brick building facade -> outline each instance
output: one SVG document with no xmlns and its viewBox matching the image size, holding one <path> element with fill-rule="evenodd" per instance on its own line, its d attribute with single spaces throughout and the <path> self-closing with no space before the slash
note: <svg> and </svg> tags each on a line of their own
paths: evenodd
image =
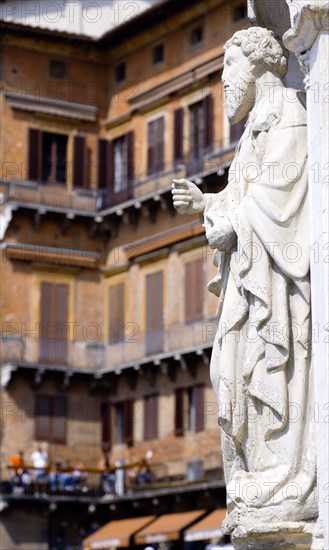
<svg viewBox="0 0 329 550">
<path fill-rule="evenodd" d="M 3 486 L 10 475 L 7 466 L 13 453 L 23 449 L 26 461 L 40 444 L 47 448 L 49 468 L 61 460 L 88 472 L 90 481 L 106 452 L 112 464 L 126 464 L 126 488 L 112 500 L 111 513 L 114 518 L 202 506 L 211 509 L 224 500 L 216 401 L 209 379 L 209 358 L 216 327 L 216 299 L 205 288 L 215 270 L 198 217 L 176 215 L 171 203 L 171 179 L 186 176 L 210 193 L 223 189 L 242 125 L 230 129 L 225 119 L 220 79 L 224 43 L 235 31 L 246 25 L 244 3 L 218 0 L 186 2 L 166 0 L 97 39 L 1 21 L 1 179 L 2 221 L 1 458 Z M 97 492 L 74 496 L 64 495 L 6 494 L 4 541 L 16 545 L 10 526 L 10 515 L 28 499 L 42 510 L 48 530 L 49 548 L 55 548 L 56 525 L 72 512 L 82 518 L 95 513 L 100 523 L 109 521 L 109 507 Z M 147 454 L 159 484 L 128 491 L 129 466 L 140 462 Z M 75 528 L 63 528 L 65 544 L 75 546 L 81 525 L 87 531 L 85 518 Z M 48 547 L 43 539 L 40 548 Z"/>
</svg>

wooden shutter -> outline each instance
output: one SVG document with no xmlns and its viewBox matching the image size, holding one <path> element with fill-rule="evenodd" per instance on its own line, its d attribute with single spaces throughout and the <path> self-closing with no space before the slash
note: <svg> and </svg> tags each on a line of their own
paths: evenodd
<svg viewBox="0 0 329 550">
<path fill-rule="evenodd" d="M 28 135 L 28 179 L 37 182 L 41 182 L 42 178 L 42 144 L 43 132 L 39 130 L 34 128 L 30 128 Z"/>
<path fill-rule="evenodd" d="M 41 285 L 40 316 L 40 330 L 41 328 L 39 357 L 40 361 L 48 363 L 56 363 L 65 364 L 67 360 L 68 298 L 68 285 L 44 282 Z"/>
<path fill-rule="evenodd" d="M 120 283 L 120 284 L 110 287 L 109 293 L 110 315 L 109 340 L 110 344 L 115 344 L 120 342 L 124 342 L 125 336 L 125 314 L 124 309 L 125 287 L 125 283 Z"/>
<path fill-rule="evenodd" d="M 173 138 L 174 145 L 174 149 L 173 156 L 175 162 L 183 160 L 184 155 L 183 148 L 183 137 L 184 115 L 184 108 L 180 108 L 174 111 L 174 140 Z"/>
<path fill-rule="evenodd" d="M 153 121 L 148 123 L 148 175 L 154 174 L 155 170 L 155 121 Z"/>
<path fill-rule="evenodd" d="M 200 384 L 200 385 L 195 386 L 193 389 L 194 393 L 195 415 L 195 429 L 196 431 L 200 431 L 204 430 L 204 386 Z"/>
<path fill-rule="evenodd" d="M 164 117 L 160 117 L 155 121 L 156 123 L 156 171 L 162 171 L 164 168 Z"/>
<path fill-rule="evenodd" d="M 47 362 L 50 356 L 50 353 L 48 333 L 52 319 L 52 283 L 42 282 L 40 292 L 41 293 L 40 300 L 40 337 L 39 360 L 42 362 Z"/>
<path fill-rule="evenodd" d="M 159 117 L 157 120 L 151 121 L 148 125 L 148 174 L 150 175 L 162 170 L 163 170 L 164 166 L 164 117 Z"/>
<path fill-rule="evenodd" d="M 144 398 L 144 440 L 150 440 L 158 438 L 158 394 L 148 396 Z"/>
<path fill-rule="evenodd" d="M 88 153 L 86 143 L 86 138 L 83 136 L 77 135 L 74 136 L 73 151 L 73 186 L 81 188 L 86 187 L 87 183 L 87 161 Z"/>
<path fill-rule="evenodd" d="M 203 265 L 202 258 L 198 258 L 185 264 L 185 318 L 186 322 L 190 322 L 203 319 Z"/>
<path fill-rule="evenodd" d="M 184 434 L 184 390 L 183 388 L 179 388 L 175 390 L 175 435 L 178 436 L 183 436 Z"/>
<path fill-rule="evenodd" d="M 204 146 L 206 150 L 212 150 L 213 146 L 213 127 L 214 129 L 213 120 L 214 115 L 213 100 L 213 95 L 207 95 L 203 101 L 204 123 L 204 129 L 205 127 L 204 136 Z"/>
<path fill-rule="evenodd" d="M 129 399 L 125 401 L 124 402 L 123 412 L 124 418 L 124 441 L 128 446 L 132 446 L 133 444 L 133 401 Z"/>
<path fill-rule="evenodd" d="M 65 364 L 67 360 L 67 340 L 68 318 L 68 284 L 54 284 L 55 296 L 55 321 L 58 328 L 59 333 L 60 337 L 56 343 L 56 362 L 63 364 Z"/>
<path fill-rule="evenodd" d="M 130 183 L 134 181 L 136 176 L 135 172 L 134 155 L 134 132 L 132 131 L 127 134 L 127 171 L 128 189 L 130 190 L 131 188 Z"/>
<path fill-rule="evenodd" d="M 67 401 L 66 397 L 62 396 L 53 396 L 51 400 L 52 405 L 51 416 L 51 441 L 58 443 L 66 443 L 66 427 L 67 405 Z"/>
<path fill-rule="evenodd" d="M 110 189 L 113 184 L 113 173 L 114 168 L 113 149 L 113 142 L 105 139 L 99 139 L 98 142 L 98 189 Z"/>
<path fill-rule="evenodd" d="M 49 441 L 50 437 L 50 433 L 49 429 L 50 425 L 49 419 L 50 420 L 51 411 L 50 396 L 38 395 L 35 402 L 35 439 L 40 440 Z"/>
<path fill-rule="evenodd" d="M 111 446 L 112 442 L 112 429 L 111 431 L 112 423 L 112 407 L 110 403 L 102 403 L 101 406 L 101 416 L 102 444 L 106 444 Z"/>
<path fill-rule="evenodd" d="M 160 352 L 163 348 L 163 272 L 160 271 L 146 275 L 146 353 L 149 354 Z"/>
</svg>

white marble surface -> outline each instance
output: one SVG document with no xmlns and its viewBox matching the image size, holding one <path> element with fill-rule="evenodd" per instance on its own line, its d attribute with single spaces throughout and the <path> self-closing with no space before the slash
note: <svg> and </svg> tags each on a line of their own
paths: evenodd
<svg viewBox="0 0 329 550">
<path fill-rule="evenodd" d="M 193 183 L 182 180 L 174 181 L 173 196 L 175 208 L 182 213 L 202 212 L 208 241 L 214 252 L 214 260 L 219 272 L 208 288 L 219 297 L 219 321 L 212 354 L 210 376 L 218 399 L 224 464 L 228 498 L 228 517 L 223 527 L 231 533 L 242 524 L 263 530 L 281 522 L 301 522 L 317 519 L 315 425 L 312 415 L 314 403 L 310 365 L 310 324 L 309 229 L 307 149 L 307 122 L 304 94 L 284 86 L 283 79 L 288 68 L 283 50 L 269 30 L 252 28 L 235 34 L 226 46 L 223 76 L 226 112 L 231 122 L 236 123 L 249 111 L 249 118 L 230 170 L 228 186 L 220 194 L 204 195 Z"/>
</svg>

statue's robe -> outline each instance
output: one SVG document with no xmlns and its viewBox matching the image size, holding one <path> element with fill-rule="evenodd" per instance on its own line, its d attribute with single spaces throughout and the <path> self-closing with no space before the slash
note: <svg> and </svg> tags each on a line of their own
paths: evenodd
<svg viewBox="0 0 329 550">
<path fill-rule="evenodd" d="M 218 194 L 207 194 L 204 221 L 206 233 L 222 243 L 214 253 L 214 262 L 218 269 L 217 275 L 208 288 L 219 297 L 218 324 L 211 361 L 211 379 L 218 399 L 224 467 L 228 494 L 228 511 L 246 508 L 264 509 L 281 518 L 286 514 L 287 519 L 305 519 L 316 516 L 315 480 L 316 472 L 314 425 L 316 412 L 313 401 L 310 364 L 311 338 L 309 262 L 309 232 L 307 190 L 308 186 L 306 113 L 297 91 L 277 87 L 272 102 L 264 97 L 251 112 L 229 173 L 229 181 L 225 190 Z M 228 219 L 232 229 L 223 246 L 222 236 L 227 230 Z"/>
</svg>

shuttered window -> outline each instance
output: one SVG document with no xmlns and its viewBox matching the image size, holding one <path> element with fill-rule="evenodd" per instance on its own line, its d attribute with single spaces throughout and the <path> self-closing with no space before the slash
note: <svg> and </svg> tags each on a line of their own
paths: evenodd
<svg viewBox="0 0 329 550">
<path fill-rule="evenodd" d="M 38 395 L 36 398 L 35 407 L 35 439 L 62 444 L 66 443 L 66 429 L 67 407 L 67 399 L 63 396 Z"/>
<path fill-rule="evenodd" d="M 204 385 L 200 384 L 187 388 L 178 388 L 175 392 L 175 436 L 183 436 L 186 431 L 192 431 L 196 432 L 204 430 Z"/>
<path fill-rule="evenodd" d="M 149 395 L 144 398 L 144 440 L 149 440 L 158 439 L 158 393 L 153 395 Z"/>
<path fill-rule="evenodd" d="M 125 286 L 124 282 L 110 287 L 109 292 L 109 311 L 110 319 L 109 336 L 109 340 L 110 344 L 115 344 L 120 342 L 124 342 L 125 336 L 125 314 L 124 310 L 125 290 Z"/>
<path fill-rule="evenodd" d="M 28 137 L 28 177 L 30 180 L 45 184 L 64 184 L 67 180 L 67 153 L 68 135 L 40 131 L 30 127 Z"/>
<path fill-rule="evenodd" d="M 191 322 L 203 319 L 203 262 L 201 257 L 196 259 L 185 264 L 185 322 Z"/>
<path fill-rule="evenodd" d="M 99 139 L 98 146 L 98 188 L 103 191 L 103 207 L 119 203 L 132 198 L 132 185 L 136 177 L 136 172 L 134 160 L 134 132 L 132 131 L 112 141 L 109 140 Z"/>
<path fill-rule="evenodd" d="M 190 106 L 190 154 L 191 158 L 199 158 L 203 155 L 205 151 L 211 150 L 213 145 L 213 97 L 210 94 L 201 101 Z"/>
<path fill-rule="evenodd" d="M 180 108 L 174 111 L 174 137 L 173 141 L 174 145 L 173 157 L 175 162 L 182 161 L 184 156 L 183 145 L 183 140 L 184 118 L 184 108 Z"/>
<path fill-rule="evenodd" d="M 203 170 L 203 161 L 205 153 L 210 152 L 213 148 L 213 95 L 208 95 L 201 101 L 192 105 L 189 107 L 190 121 L 189 150 L 189 158 L 187 166 L 187 175 L 195 174 Z"/>
<path fill-rule="evenodd" d="M 234 144 L 238 142 L 243 134 L 248 117 L 248 116 L 244 117 L 241 121 L 236 124 L 230 126 L 230 144 Z"/>
<path fill-rule="evenodd" d="M 133 446 L 133 422 L 134 402 L 130 399 L 114 403 L 105 402 L 101 404 L 101 419 L 102 443 L 107 445 L 120 444 L 125 444 L 128 446 Z"/>
<path fill-rule="evenodd" d="M 146 352 L 148 355 L 160 352 L 163 350 L 163 272 L 159 271 L 147 275 L 146 278 Z"/>
<path fill-rule="evenodd" d="M 55 283 L 43 282 L 41 285 L 40 316 L 40 339 L 39 358 L 40 362 L 55 364 L 66 364 L 67 358 L 67 339 L 68 317 L 68 285 Z"/>
<path fill-rule="evenodd" d="M 159 117 L 159 118 L 148 123 L 148 174 L 151 175 L 161 171 L 164 169 L 164 117 Z"/>
</svg>

